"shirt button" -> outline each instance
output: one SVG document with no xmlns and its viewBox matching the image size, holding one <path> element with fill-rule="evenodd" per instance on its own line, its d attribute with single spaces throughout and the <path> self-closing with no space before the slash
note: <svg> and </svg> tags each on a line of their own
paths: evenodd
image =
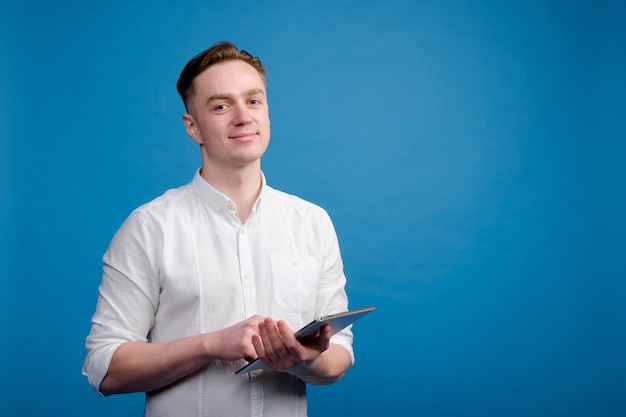
<svg viewBox="0 0 626 417">
<path fill-rule="evenodd" d="M 229 210 L 232 210 L 233 208 L 233 204 L 230 200 L 227 204 L 226 208 Z"/>
<path fill-rule="evenodd" d="M 294 260 L 293 262 L 292 260 L 292 265 L 293 267 L 297 267 L 298 265 L 298 261 Z"/>
<path fill-rule="evenodd" d="M 250 279 L 252 275 L 250 274 L 252 273 L 247 272 L 244 274 L 244 278 L 249 279 Z"/>
<path fill-rule="evenodd" d="M 246 233 L 246 229 L 245 228 L 241 230 L 241 235 L 245 235 Z"/>
</svg>

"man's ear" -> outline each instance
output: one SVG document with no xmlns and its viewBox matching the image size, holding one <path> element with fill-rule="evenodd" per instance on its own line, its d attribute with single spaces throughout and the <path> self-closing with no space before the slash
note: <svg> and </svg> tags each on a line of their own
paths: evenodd
<svg viewBox="0 0 626 417">
<path fill-rule="evenodd" d="M 188 113 L 182 115 L 183 122 L 187 133 L 192 140 L 199 144 L 202 144 L 201 138 L 197 129 L 197 125 L 193 116 Z"/>
</svg>

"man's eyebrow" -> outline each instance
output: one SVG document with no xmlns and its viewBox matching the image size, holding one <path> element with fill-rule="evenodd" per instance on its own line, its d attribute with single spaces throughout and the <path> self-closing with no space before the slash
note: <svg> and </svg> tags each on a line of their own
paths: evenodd
<svg viewBox="0 0 626 417">
<path fill-rule="evenodd" d="M 259 88 L 255 88 L 251 89 L 246 92 L 248 96 L 257 95 L 259 94 L 265 96 L 265 92 L 263 89 Z"/>
<path fill-rule="evenodd" d="M 213 95 L 209 97 L 207 101 L 224 100 L 229 99 L 233 96 L 229 94 L 213 94 Z"/>
<path fill-rule="evenodd" d="M 210 96 L 207 100 L 207 104 L 208 104 L 214 101 L 229 100 L 233 100 L 233 95 L 226 93 L 217 93 Z M 265 96 L 264 90 L 260 88 L 253 88 L 247 91 L 242 95 L 247 96 L 251 96 L 260 94 Z"/>
</svg>

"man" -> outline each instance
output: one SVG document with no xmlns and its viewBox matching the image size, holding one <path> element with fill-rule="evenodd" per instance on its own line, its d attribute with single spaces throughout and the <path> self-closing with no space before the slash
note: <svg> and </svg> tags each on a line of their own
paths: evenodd
<svg viewBox="0 0 626 417">
<path fill-rule="evenodd" d="M 226 42 L 217 44 L 192 59 L 183 70 L 177 85 L 187 112 L 182 118 L 188 135 L 200 146 L 202 164 L 191 183 L 168 192 L 134 211 L 117 232 L 103 258 L 103 275 L 91 330 L 86 342 L 87 354 L 82 372 L 101 395 L 146 391 L 146 416 L 306 416 L 306 383 L 327 384 L 337 381 L 354 361 L 350 328 L 331 337 L 328 325 L 314 337 L 299 343 L 293 332 L 316 317 L 348 310 L 345 279 L 336 233 L 327 214 L 321 207 L 268 187 L 259 162 L 269 143 L 270 127 L 264 68 L 258 59 Z M 236 370 L 257 357 L 265 363 L 266 371 L 235 375 Z"/>
</svg>

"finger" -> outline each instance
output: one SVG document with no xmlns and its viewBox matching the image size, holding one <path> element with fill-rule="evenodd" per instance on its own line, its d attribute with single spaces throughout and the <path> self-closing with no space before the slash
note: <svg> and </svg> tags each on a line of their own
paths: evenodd
<svg viewBox="0 0 626 417">
<path fill-rule="evenodd" d="M 321 352 L 322 352 L 328 349 L 332 335 L 330 325 L 326 324 L 321 330 L 320 336 L 320 340 Z"/>
<path fill-rule="evenodd" d="M 270 334 L 272 330 L 271 329 L 272 326 L 268 326 L 268 323 L 264 322 L 260 322 L 258 326 L 259 332 L 258 341 L 259 345 L 257 349 L 259 356 L 266 364 L 270 368 L 275 368 L 277 363 L 279 359 L 273 347 Z"/>
<path fill-rule="evenodd" d="M 252 339 L 252 343 L 258 358 L 263 361 L 267 363 L 265 350 L 260 335 L 253 335 Z"/>
<path fill-rule="evenodd" d="M 272 360 L 275 369 L 282 368 L 286 368 L 292 366 L 293 360 L 293 356 L 286 346 L 282 335 L 277 323 L 270 319 L 265 321 L 265 329 L 267 333 L 267 338 L 264 340 L 266 352 L 268 356 Z"/>
<path fill-rule="evenodd" d="M 327 324 L 322 327 L 320 335 L 324 339 L 328 341 L 329 341 L 332 336 L 331 329 L 329 324 Z"/>
<path fill-rule="evenodd" d="M 284 341 L 278 329 L 276 322 L 270 319 L 266 319 L 264 324 L 265 324 L 266 335 L 267 335 L 265 342 L 267 342 L 266 351 L 268 346 L 271 347 L 271 354 L 276 356 L 279 360 L 284 357 L 285 353 Z"/>
<path fill-rule="evenodd" d="M 277 322 L 277 328 L 285 346 L 288 352 L 292 356 L 299 357 L 299 351 L 301 346 L 301 342 L 296 338 L 294 331 L 282 320 Z"/>
</svg>

